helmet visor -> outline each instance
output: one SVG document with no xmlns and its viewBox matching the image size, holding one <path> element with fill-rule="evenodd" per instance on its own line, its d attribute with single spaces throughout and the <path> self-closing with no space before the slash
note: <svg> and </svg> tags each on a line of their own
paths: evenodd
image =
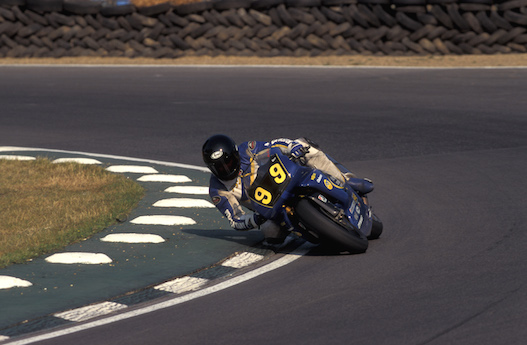
<svg viewBox="0 0 527 345">
<path fill-rule="evenodd" d="M 239 167 L 239 160 L 231 155 L 229 156 L 225 156 L 212 162 L 209 166 L 210 169 L 215 176 L 222 180 L 229 180 L 234 179 L 237 175 Z"/>
</svg>

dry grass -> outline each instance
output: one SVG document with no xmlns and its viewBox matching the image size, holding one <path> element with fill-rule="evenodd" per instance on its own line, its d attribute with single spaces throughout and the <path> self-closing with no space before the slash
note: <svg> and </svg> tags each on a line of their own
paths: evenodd
<svg viewBox="0 0 527 345">
<path fill-rule="evenodd" d="M 144 194 L 143 188 L 133 181 L 119 175 L 112 174 L 97 166 L 72 163 L 55 164 L 46 159 L 40 158 L 34 161 L 24 161 L 0 160 L 0 267 L 4 267 L 12 263 L 19 263 L 86 238 L 114 223 L 118 217 L 129 213 Z"/>
</svg>

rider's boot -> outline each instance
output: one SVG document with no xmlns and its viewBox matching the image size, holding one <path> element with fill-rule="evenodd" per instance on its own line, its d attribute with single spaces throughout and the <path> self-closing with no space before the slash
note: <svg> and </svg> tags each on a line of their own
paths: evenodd
<svg viewBox="0 0 527 345">
<path fill-rule="evenodd" d="M 283 243 L 286 238 L 290 233 L 283 227 L 271 220 L 268 220 L 260 226 L 260 230 L 261 230 L 265 238 L 264 245 L 279 245 Z"/>
</svg>

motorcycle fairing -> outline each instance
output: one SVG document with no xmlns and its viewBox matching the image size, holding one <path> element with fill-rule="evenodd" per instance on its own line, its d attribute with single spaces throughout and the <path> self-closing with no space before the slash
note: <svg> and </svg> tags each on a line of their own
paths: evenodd
<svg viewBox="0 0 527 345">
<path fill-rule="evenodd" d="M 336 208 L 343 210 L 351 225 L 363 234 L 368 236 L 371 231 L 371 213 L 369 208 L 348 184 L 344 184 L 316 169 L 299 165 L 283 155 L 279 149 L 271 148 L 268 155 L 259 156 L 257 176 L 247 189 L 248 195 L 254 207 L 254 210 L 267 219 L 287 220 L 287 215 L 284 203 L 292 198 L 313 196 L 317 193 L 321 195 Z"/>
<path fill-rule="evenodd" d="M 257 204 L 263 207 L 272 209 L 280 197 L 291 181 L 291 174 L 290 174 L 277 154 L 273 154 L 265 164 L 259 167 L 257 177 L 248 189 L 247 191 L 250 199 Z"/>
</svg>

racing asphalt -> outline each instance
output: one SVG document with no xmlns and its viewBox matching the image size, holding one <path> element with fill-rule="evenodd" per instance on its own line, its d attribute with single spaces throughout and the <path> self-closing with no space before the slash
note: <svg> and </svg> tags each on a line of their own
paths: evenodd
<svg viewBox="0 0 527 345">
<path fill-rule="evenodd" d="M 169 343 L 334 344 L 523 344 L 527 336 L 527 284 L 525 171 L 527 167 L 526 69 L 424 69 L 316 68 L 126 67 L 1 67 L 0 94 L 0 131 L 1 145 L 53 148 L 201 165 L 200 146 L 210 133 L 230 133 L 237 141 L 306 136 L 318 142 L 327 153 L 361 176 L 373 178 L 376 188 L 369 199 L 386 226 L 381 239 L 371 242 L 366 254 L 347 256 L 313 252 L 277 270 L 212 294 L 146 314 L 102 324 L 106 317 L 75 323 L 85 328 L 58 326 L 56 332 L 76 330 L 39 339 L 41 344 L 165 344 Z M 179 231 L 199 242 L 231 246 L 232 250 L 245 251 L 252 241 L 234 237 L 223 222 L 216 240 L 185 227 Z M 175 249 L 171 240 L 160 244 L 132 245 L 136 248 L 166 246 Z M 124 262 L 126 252 L 108 252 L 110 258 Z M 192 257 L 215 255 L 206 247 Z M 221 221 L 215 211 L 205 209 L 213 219 Z M 154 183 L 151 189 L 160 193 L 163 188 Z M 211 259 L 211 265 L 221 262 L 221 256 Z M 170 239 L 173 232 L 163 232 L 161 237 Z M 30 336 L 21 336 L 21 340 L 38 341 Z M 178 274 L 167 274 L 169 282 Z M 163 173 L 169 171 L 154 163 Z M 121 309 L 111 314 L 118 318 Z M 126 308 L 140 310 L 141 305 Z"/>
</svg>

